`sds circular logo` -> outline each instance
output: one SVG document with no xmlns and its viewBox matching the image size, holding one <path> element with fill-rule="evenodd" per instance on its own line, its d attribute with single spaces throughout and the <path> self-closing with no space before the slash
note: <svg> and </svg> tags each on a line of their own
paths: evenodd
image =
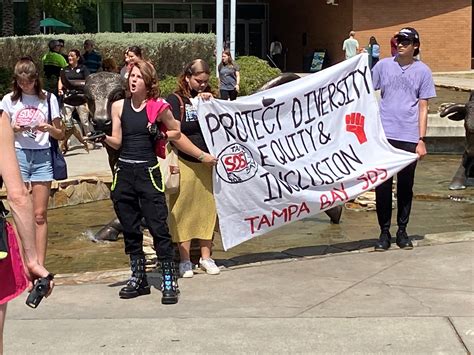
<svg viewBox="0 0 474 355">
<path fill-rule="evenodd" d="M 218 156 L 219 164 L 216 166 L 219 177 L 226 182 L 234 184 L 244 182 L 252 178 L 256 174 L 258 167 L 249 149 L 241 144 L 235 143 L 224 148 Z"/>
</svg>

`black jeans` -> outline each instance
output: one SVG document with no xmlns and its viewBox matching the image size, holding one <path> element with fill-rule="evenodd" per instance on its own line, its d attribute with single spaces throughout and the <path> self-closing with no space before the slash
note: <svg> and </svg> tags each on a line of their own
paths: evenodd
<svg viewBox="0 0 474 355">
<path fill-rule="evenodd" d="M 417 161 L 415 161 L 397 173 L 397 220 L 398 228 L 406 228 L 408 223 L 412 205 L 414 178 Z M 378 222 L 381 230 L 386 231 L 390 230 L 392 210 L 392 188 L 393 176 L 380 185 L 375 189 L 376 195 L 376 207 Z M 416 149 L 417 143 L 398 141 L 389 139 L 388 142 L 396 148 L 410 152 L 415 153 Z"/>
<path fill-rule="evenodd" d="M 167 223 L 168 213 L 165 196 L 163 191 L 162 178 L 158 163 L 127 163 L 119 161 L 117 165 L 111 196 L 113 201 L 115 211 L 123 227 L 125 247 L 125 253 L 130 255 L 132 259 L 143 256 L 143 234 L 140 228 L 141 215 L 145 218 L 146 224 L 153 238 L 155 250 L 160 261 L 172 261 L 174 256 L 174 250 Z"/>
<path fill-rule="evenodd" d="M 233 89 L 235 90 L 220 90 L 220 98 L 224 100 L 228 100 L 230 99 L 232 101 L 236 99 L 238 94 L 237 90 Z"/>
</svg>

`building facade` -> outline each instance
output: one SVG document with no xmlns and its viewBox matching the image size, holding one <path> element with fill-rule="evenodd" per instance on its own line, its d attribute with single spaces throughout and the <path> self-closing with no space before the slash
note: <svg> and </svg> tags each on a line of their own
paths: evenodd
<svg viewBox="0 0 474 355">
<path fill-rule="evenodd" d="M 333 0 L 237 0 L 236 51 L 237 55 L 255 55 L 265 59 L 272 38 L 277 37 L 285 49 L 286 69 L 292 71 L 304 71 L 308 69 L 308 62 L 315 50 L 325 50 L 330 65 L 343 60 L 342 42 L 348 35 L 349 31 L 354 30 L 361 47 L 365 47 L 368 43 L 370 36 L 375 36 L 381 46 L 381 57 L 390 56 L 390 37 L 403 26 L 413 26 L 419 31 L 421 38 L 421 58 L 435 71 L 471 70 L 473 28 L 472 23 L 473 11 L 472 0 Z M 123 18 L 122 29 L 107 29 L 137 32 L 215 32 L 215 0 L 104 0 L 112 6 L 106 13 L 121 6 Z M 225 0 L 225 21 L 224 37 L 229 38 L 229 0 Z"/>
<path fill-rule="evenodd" d="M 433 71 L 448 71 L 471 70 L 473 54 L 472 0 L 307 0 L 237 0 L 236 41 L 236 55 L 253 55 L 263 58 L 267 57 L 271 40 L 277 37 L 284 47 L 285 68 L 289 71 L 306 71 L 315 50 L 324 50 L 329 64 L 333 64 L 343 60 L 342 43 L 352 29 L 355 33 L 361 47 L 366 47 L 371 36 L 375 36 L 381 47 L 381 57 L 390 56 L 390 39 L 396 31 L 405 26 L 415 27 L 421 35 L 421 59 L 429 65 Z M 215 33 L 216 0 L 97 0 L 97 32 L 170 32 Z M 25 8 L 26 0 L 15 0 L 15 28 L 23 28 L 22 21 L 26 23 Z M 225 21 L 224 38 L 229 39 L 229 0 L 224 0 L 225 7 L 224 12 Z"/>
</svg>

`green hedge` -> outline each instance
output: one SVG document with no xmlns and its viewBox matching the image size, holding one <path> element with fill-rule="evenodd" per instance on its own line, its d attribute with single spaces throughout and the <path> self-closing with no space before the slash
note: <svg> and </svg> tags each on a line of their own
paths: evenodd
<svg viewBox="0 0 474 355">
<path fill-rule="evenodd" d="M 91 39 L 95 41 L 97 50 L 101 53 L 103 59 L 113 57 L 120 67 L 122 63 L 124 50 L 131 45 L 137 45 L 142 48 L 145 58 L 151 60 L 162 78 L 160 85 L 163 98 L 176 89 L 176 77 L 182 70 L 185 64 L 196 58 L 201 58 L 209 62 L 210 66 L 215 69 L 215 59 L 214 54 L 215 38 L 214 34 L 188 34 L 138 33 L 99 33 L 95 34 L 77 34 L 73 35 L 63 34 L 54 36 L 44 35 L 0 38 L 0 45 L 3 50 L 0 53 L 0 98 L 11 89 L 12 70 L 18 58 L 29 54 L 37 64 L 41 64 L 41 58 L 48 50 L 48 40 L 61 38 L 65 40 L 65 50 L 78 49 L 83 53 L 83 43 L 85 39 Z M 250 95 L 265 83 L 279 75 L 280 71 L 269 66 L 266 61 L 255 57 L 241 57 L 236 60 L 240 67 L 241 81 L 239 96 Z M 212 69 L 211 86 L 217 90 L 218 87 L 214 69 Z"/>
<path fill-rule="evenodd" d="M 159 33 L 98 33 L 94 34 L 80 34 L 42 35 L 0 38 L 0 66 L 6 68 L 13 68 L 16 61 L 21 57 L 27 55 L 32 56 L 35 62 L 41 63 L 41 58 L 48 50 L 48 42 L 52 39 L 61 38 L 65 40 L 65 50 L 78 49 L 83 53 L 83 41 L 90 38 L 95 41 L 97 50 L 101 53 L 103 59 L 113 57 L 119 66 L 123 64 L 123 56 L 125 49 L 132 45 L 140 46 L 144 52 L 144 57 L 152 61 L 160 74 L 176 75 L 180 72 L 185 64 L 196 58 L 202 58 L 210 63 L 214 61 L 215 35 L 211 34 L 181 34 L 175 33 L 171 34 Z"/>
</svg>

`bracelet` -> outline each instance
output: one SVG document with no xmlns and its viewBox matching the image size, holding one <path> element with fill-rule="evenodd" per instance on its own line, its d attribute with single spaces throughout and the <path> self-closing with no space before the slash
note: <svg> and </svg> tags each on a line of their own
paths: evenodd
<svg viewBox="0 0 474 355">
<path fill-rule="evenodd" d="M 201 153 L 197 159 L 201 162 L 203 161 L 205 156 L 205 152 L 201 151 Z"/>
<path fill-rule="evenodd" d="M 420 138 L 419 136 L 419 141 L 427 142 L 424 140 L 427 138 L 425 136 L 421 136 Z"/>
</svg>

